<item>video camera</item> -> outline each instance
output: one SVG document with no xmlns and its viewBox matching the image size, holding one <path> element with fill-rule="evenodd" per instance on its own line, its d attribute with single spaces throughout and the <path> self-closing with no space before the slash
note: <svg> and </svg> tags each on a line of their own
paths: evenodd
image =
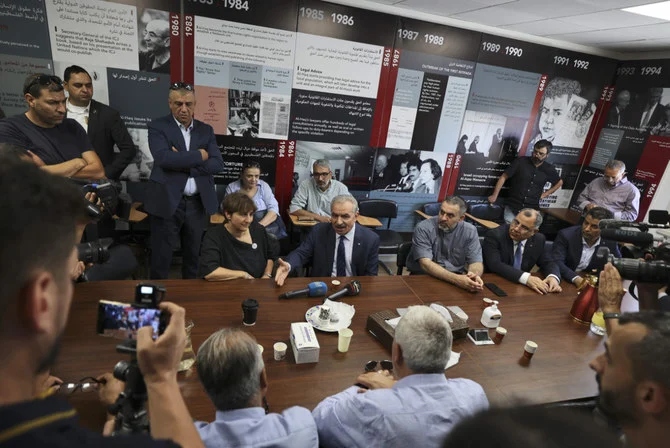
<svg viewBox="0 0 670 448">
<path fill-rule="evenodd" d="M 77 244 L 76 246 L 78 254 L 78 260 L 83 262 L 86 264 L 98 264 L 107 262 L 110 258 L 109 248 L 114 242 L 113 238 L 105 238 L 95 241 Z"/>
<path fill-rule="evenodd" d="M 113 374 L 116 379 L 125 382 L 125 389 L 108 409 L 111 414 L 116 415 L 113 435 L 144 432 L 149 432 L 149 420 L 145 404 L 148 397 L 145 383 L 137 361 L 135 340 L 128 340 L 116 347 L 117 352 L 131 354 L 130 361 L 120 360 L 114 367 Z M 141 283 L 136 286 L 134 307 L 142 309 L 156 309 L 165 296 L 166 290 L 161 286 L 145 283 Z M 167 325 L 168 316 L 160 314 L 160 329 L 158 333 L 161 334 Z"/>
<path fill-rule="evenodd" d="M 102 207 L 92 204 L 87 206 L 89 216 L 93 219 L 98 219 L 105 213 L 111 216 L 116 216 L 121 219 L 127 220 L 131 210 L 132 201 L 129 195 L 122 193 L 120 184 L 108 180 L 103 183 L 93 183 L 85 184 L 82 188 L 85 194 L 90 192 L 95 194 L 101 200 Z"/>
<path fill-rule="evenodd" d="M 648 231 L 652 229 L 670 229 L 669 216 L 668 212 L 663 210 L 652 210 L 649 214 L 649 223 L 640 223 L 616 220 L 604 219 L 599 222 L 602 238 L 624 243 L 629 243 L 633 245 L 633 258 L 614 258 L 607 247 L 600 247 L 596 253 L 597 265 L 601 270 L 608 261 L 617 269 L 623 278 L 642 283 L 662 283 L 670 286 L 670 243 L 667 237 L 658 237 Z M 645 261 L 637 259 L 642 257 Z"/>
</svg>

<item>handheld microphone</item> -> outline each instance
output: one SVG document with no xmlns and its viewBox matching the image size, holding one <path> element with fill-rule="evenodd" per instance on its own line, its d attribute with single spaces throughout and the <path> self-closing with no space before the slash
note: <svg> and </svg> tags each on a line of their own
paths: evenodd
<svg viewBox="0 0 670 448">
<path fill-rule="evenodd" d="M 325 295 L 327 291 L 327 287 L 326 283 L 322 282 L 312 282 L 307 285 L 307 288 L 299 290 L 291 291 L 279 295 L 279 299 L 288 299 L 297 297 L 305 295 L 311 297 L 321 296 Z"/>
<path fill-rule="evenodd" d="M 619 242 L 629 243 L 643 247 L 652 245 L 655 240 L 654 235 L 646 232 L 633 231 L 616 229 L 606 229 L 601 230 L 600 234 L 602 238 L 613 240 Z"/>
<path fill-rule="evenodd" d="M 334 300 L 338 299 L 344 296 L 355 296 L 359 294 L 361 290 L 361 284 L 357 279 L 344 286 L 341 290 L 334 293 L 327 297 L 324 301 L 329 299 Z"/>
</svg>

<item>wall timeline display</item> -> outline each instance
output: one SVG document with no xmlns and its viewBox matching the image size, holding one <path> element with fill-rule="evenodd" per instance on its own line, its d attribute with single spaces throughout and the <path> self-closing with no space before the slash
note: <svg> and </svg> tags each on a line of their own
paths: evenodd
<svg viewBox="0 0 670 448">
<path fill-rule="evenodd" d="M 146 181 L 154 164 L 147 143 L 147 125 L 152 119 L 169 113 L 167 98 L 171 82 L 182 81 L 195 85 L 195 117 L 213 126 L 226 168 L 217 177 L 218 184 L 236 180 L 243 159 L 260 158 L 266 180 L 273 185 L 282 210 L 287 210 L 295 184 L 307 178 L 311 161 L 321 157 L 331 158 L 339 177 L 357 197 L 382 197 L 399 202 L 400 216 L 392 222 L 396 230 L 411 231 L 415 225 L 414 210 L 448 194 L 459 194 L 471 203 L 485 202 L 499 176 L 514 158 L 528 156 L 536 140 L 547 139 L 555 146 L 547 162 L 554 163 L 564 182 L 562 188 L 541 203 L 542 208 L 571 206 L 586 182 L 600 175 L 608 159 L 615 158 L 625 161 L 629 179 L 642 190 L 642 209 L 669 202 L 654 195 L 670 183 L 666 170 L 670 135 L 670 59 L 615 63 L 609 59 L 318 0 L 6 0 L 0 3 L 0 116 L 24 113 L 26 106 L 22 88 L 26 75 L 50 72 L 62 77 L 65 68 L 76 63 L 91 73 L 95 99 L 118 110 L 140 152 L 122 175 L 129 183 Z"/>
<path fill-rule="evenodd" d="M 451 170 L 447 191 L 472 199 L 482 199 L 490 194 L 497 179 L 514 158 L 524 154 L 522 142 L 531 118 L 536 101 L 537 91 L 550 58 L 549 48 L 525 42 L 489 35 L 484 35 L 480 44 L 475 72 L 461 129 L 450 144 Z"/>
<path fill-rule="evenodd" d="M 298 18 L 298 30 L 291 110 L 290 139 L 299 140 L 369 145 L 373 131 L 373 121 L 386 47 L 391 51 L 398 18 L 378 13 L 312 0 L 304 0 L 299 3 Z"/>
<path fill-rule="evenodd" d="M 285 0 L 274 3 L 269 12 L 265 4 L 258 1 L 243 2 L 238 10 L 235 6 L 224 8 L 216 5 L 194 2 L 188 4 L 185 20 L 193 19 L 194 77 L 198 99 L 196 112 L 213 126 L 216 134 L 241 137 L 284 139 L 288 137 L 291 90 L 293 81 L 297 0 Z M 270 11 L 283 12 L 276 16 L 269 15 Z"/>
<path fill-rule="evenodd" d="M 395 37 L 392 66 L 385 104 L 391 104 L 388 122 L 383 126 L 379 146 L 383 147 L 429 151 L 445 149 L 459 131 L 469 92 L 481 37 L 479 33 L 402 18 Z"/>
<path fill-rule="evenodd" d="M 620 63 L 616 71 L 615 86 L 604 93 L 606 105 L 603 111 L 603 126 L 600 130 L 593 150 L 585 162 L 591 171 L 583 170 L 571 200 L 571 206 L 575 208 L 578 195 L 588 182 L 602 173 L 608 160 L 615 159 L 623 161 L 626 165 L 627 177 L 640 189 L 641 195 L 639 220 L 643 219 L 651 204 L 655 194 L 664 182 L 670 144 L 670 60 L 645 60 Z"/>
</svg>

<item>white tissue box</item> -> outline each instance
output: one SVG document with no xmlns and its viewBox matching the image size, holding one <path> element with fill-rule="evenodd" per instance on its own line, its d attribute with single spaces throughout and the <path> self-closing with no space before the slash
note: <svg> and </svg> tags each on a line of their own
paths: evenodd
<svg viewBox="0 0 670 448">
<path fill-rule="evenodd" d="M 311 324 L 304 322 L 300 322 L 298 323 L 291 323 L 290 334 L 290 340 L 296 364 L 309 363 L 314 363 L 319 361 L 320 346 L 317 339 L 315 332 Z"/>
</svg>

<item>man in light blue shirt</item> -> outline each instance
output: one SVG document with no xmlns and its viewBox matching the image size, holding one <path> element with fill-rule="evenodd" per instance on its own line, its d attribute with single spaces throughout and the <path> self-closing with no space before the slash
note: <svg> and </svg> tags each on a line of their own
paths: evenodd
<svg viewBox="0 0 670 448">
<path fill-rule="evenodd" d="M 298 448 L 319 446 L 316 425 L 308 409 L 297 407 L 292 407 L 279 414 L 274 413 L 266 414 L 263 403 L 268 386 L 266 373 L 260 350 L 255 340 L 249 334 L 237 329 L 221 329 L 209 337 L 198 350 L 197 359 L 198 374 L 205 389 L 217 409 L 215 422 L 196 422 L 196 426 L 204 443 L 207 448 L 240 447 L 275 447 Z"/>
<path fill-rule="evenodd" d="M 449 324 L 440 314 L 426 306 L 412 306 L 398 323 L 392 348 L 393 374 L 387 371 L 369 372 L 359 376 L 357 382 L 366 386 L 369 390 L 363 393 L 355 385 L 322 401 L 312 412 L 318 428 L 321 446 L 328 447 L 368 447 L 373 446 L 396 447 L 440 447 L 447 433 L 462 419 L 488 407 L 488 400 L 480 385 L 468 379 L 446 379 L 444 370 L 451 354 L 452 336 Z"/>
<path fill-rule="evenodd" d="M 320 222 L 330 222 L 330 212 L 332 199 L 340 195 L 350 195 L 347 186 L 333 178 L 332 170 L 328 161 L 324 159 L 319 159 L 314 162 L 312 169 L 312 178 L 301 182 L 291 202 L 289 210 L 291 214 L 299 217 L 310 218 Z"/>
</svg>

